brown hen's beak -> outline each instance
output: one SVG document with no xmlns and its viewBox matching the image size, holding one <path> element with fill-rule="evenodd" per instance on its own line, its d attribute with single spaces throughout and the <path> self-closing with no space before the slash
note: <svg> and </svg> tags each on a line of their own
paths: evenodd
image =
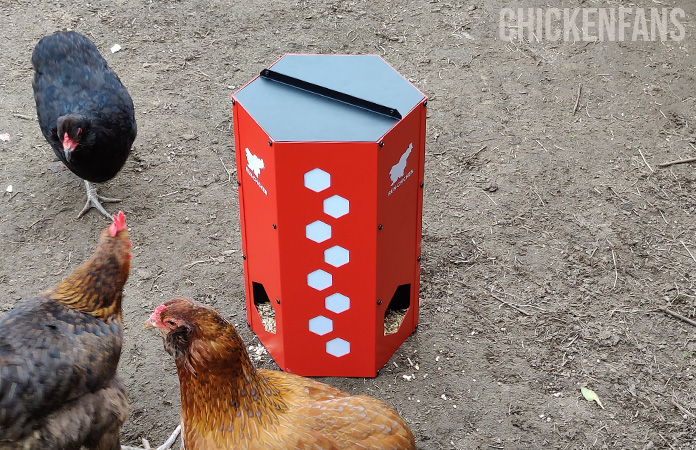
<svg viewBox="0 0 696 450">
<path fill-rule="evenodd" d="M 162 338 L 166 338 L 167 333 L 162 329 L 156 326 L 151 320 L 150 318 L 143 323 L 145 329 L 153 329 L 157 331 L 161 336 Z"/>
</svg>

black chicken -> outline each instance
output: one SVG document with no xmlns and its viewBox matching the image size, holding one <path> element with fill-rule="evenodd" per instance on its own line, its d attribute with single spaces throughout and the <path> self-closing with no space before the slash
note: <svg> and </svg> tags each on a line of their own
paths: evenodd
<svg viewBox="0 0 696 450">
<path fill-rule="evenodd" d="M 133 102 L 127 90 L 91 41 L 79 33 L 69 31 L 55 33 L 44 37 L 37 44 L 32 55 L 32 64 L 35 70 L 33 88 L 39 124 L 43 134 L 60 160 L 74 173 L 85 181 L 87 193 L 87 201 L 78 218 L 94 206 L 111 220 L 111 216 L 103 207 L 99 201 L 109 202 L 121 200 L 99 196 L 91 182 L 104 182 L 114 177 L 123 166 L 129 154 L 137 133 Z"/>
</svg>

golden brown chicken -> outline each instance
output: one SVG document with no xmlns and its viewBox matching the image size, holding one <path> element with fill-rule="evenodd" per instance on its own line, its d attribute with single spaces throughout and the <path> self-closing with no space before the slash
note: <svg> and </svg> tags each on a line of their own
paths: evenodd
<svg viewBox="0 0 696 450">
<path fill-rule="evenodd" d="M 128 415 L 129 408 L 123 384 L 116 374 L 122 343 L 121 305 L 123 288 L 129 275 L 130 261 L 130 243 L 124 215 L 120 212 L 113 222 L 102 234 L 93 256 L 52 289 L 25 301 L 0 320 L 0 450 L 75 450 L 82 445 L 92 450 L 119 450 L 119 430 Z"/>
<path fill-rule="evenodd" d="M 382 402 L 366 396 L 353 396 L 322 383 L 303 377 L 278 371 L 255 369 L 251 362 L 242 341 L 232 325 L 211 308 L 184 298 L 176 298 L 156 308 L 145 325 L 158 328 L 163 336 L 165 349 L 174 357 L 180 382 L 182 436 L 186 450 L 239 449 L 291 449 L 336 450 L 340 449 L 403 450 L 415 449 L 414 437 L 403 419 L 392 409 Z"/>
</svg>

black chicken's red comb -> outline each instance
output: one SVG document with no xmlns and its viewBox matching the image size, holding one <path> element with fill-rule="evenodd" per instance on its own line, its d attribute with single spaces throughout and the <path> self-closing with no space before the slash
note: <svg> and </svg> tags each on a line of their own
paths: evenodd
<svg viewBox="0 0 696 450">
<path fill-rule="evenodd" d="M 113 216 L 114 221 L 109 227 L 109 233 L 111 237 L 115 237 L 118 233 L 126 228 L 125 218 L 125 214 L 120 210 L 118 214 Z"/>
</svg>

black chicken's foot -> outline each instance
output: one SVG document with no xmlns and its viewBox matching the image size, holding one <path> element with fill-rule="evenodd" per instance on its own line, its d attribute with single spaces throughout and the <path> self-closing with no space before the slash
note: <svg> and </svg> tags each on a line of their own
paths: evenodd
<svg viewBox="0 0 696 450">
<path fill-rule="evenodd" d="M 119 202 L 123 200 L 116 198 L 111 198 L 100 196 L 97 192 L 97 188 L 90 183 L 86 180 L 84 180 L 86 188 L 87 196 L 87 200 L 84 207 L 78 215 L 78 218 L 82 217 L 83 215 L 93 207 L 95 208 L 104 215 L 111 221 L 114 217 L 106 211 L 102 205 L 100 201 L 109 203 L 110 202 Z"/>
<path fill-rule="evenodd" d="M 153 450 L 169 450 L 176 440 L 181 430 L 181 425 L 176 427 L 176 428 L 169 438 L 160 446 Z M 151 448 L 147 440 L 143 438 L 143 443 L 144 447 L 121 446 L 121 450 L 147 450 Z"/>
</svg>

